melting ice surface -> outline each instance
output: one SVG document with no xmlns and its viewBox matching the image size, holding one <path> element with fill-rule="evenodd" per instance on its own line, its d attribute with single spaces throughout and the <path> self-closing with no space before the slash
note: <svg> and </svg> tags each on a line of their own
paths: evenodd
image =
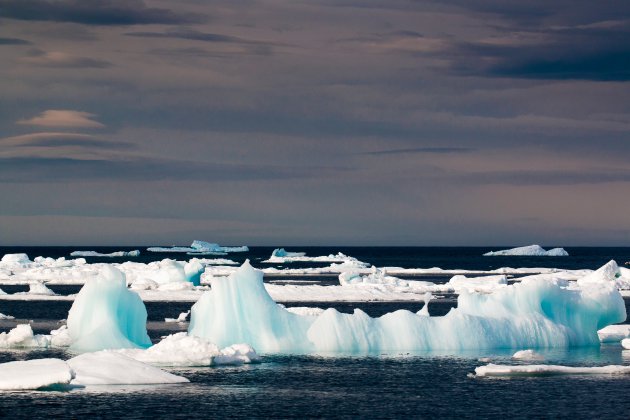
<svg viewBox="0 0 630 420">
<path fill-rule="evenodd" d="M 458 307 L 442 317 L 433 317 L 400 310 L 375 318 L 358 309 L 352 314 L 344 314 L 330 308 L 318 315 L 298 315 L 278 306 L 269 295 L 263 285 L 263 272 L 253 269 L 248 261 L 228 278 L 213 278 L 211 291 L 205 293 L 192 308 L 189 334 L 206 338 L 220 346 L 244 342 L 253 346 L 257 351 L 283 353 L 317 353 L 327 352 L 357 354 L 378 354 L 383 352 L 486 349 L 497 348 L 536 348 L 599 345 L 597 331 L 605 326 L 625 320 L 626 314 L 623 300 L 614 283 L 606 276 L 593 275 L 573 288 L 566 281 L 549 279 L 530 279 L 518 284 L 504 287 L 489 295 L 464 292 L 458 297 Z"/>
</svg>

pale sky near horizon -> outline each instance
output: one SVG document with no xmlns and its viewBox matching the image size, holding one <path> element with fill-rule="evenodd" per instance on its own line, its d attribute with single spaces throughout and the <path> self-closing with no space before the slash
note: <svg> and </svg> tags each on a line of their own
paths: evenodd
<svg viewBox="0 0 630 420">
<path fill-rule="evenodd" d="M 630 245 L 630 3 L 615 1 L 388 0 L 282 1 L 0 0 L 0 245 L 63 245 L 188 244 L 195 238 L 223 244 L 270 245 L 582 245 Z"/>
</svg>

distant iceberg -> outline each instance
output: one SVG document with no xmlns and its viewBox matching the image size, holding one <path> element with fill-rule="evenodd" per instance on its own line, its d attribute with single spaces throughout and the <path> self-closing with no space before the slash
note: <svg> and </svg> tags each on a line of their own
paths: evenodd
<svg viewBox="0 0 630 420">
<path fill-rule="evenodd" d="M 507 250 L 493 251 L 483 254 L 483 256 L 549 256 L 553 257 L 568 256 L 567 251 L 562 248 L 554 248 L 547 251 L 538 245 L 529 245 L 531 246 L 526 246 L 509 249 Z"/>
<path fill-rule="evenodd" d="M 276 248 L 272 253 L 272 258 L 275 257 L 302 257 L 306 255 L 306 253 L 304 252 L 288 252 L 283 248 Z"/>
<path fill-rule="evenodd" d="M 246 246 L 239 246 L 231 247 L 221 246 L 216 243 L 211 243 L 194 239 L 190 247 L 175 246 L 171 247 L 150 247 L 146 249 L 151 252 L 162 252 L 185 253 L 192 255 L 224 255 L 231 252 L 248 252 L 249 248 Z"/>
<path fill-rule="evenodd" d="M 75 251 L 71 252 L 70 256 L 77 257 L 136 257 L 140 255 L 140 250 L 134 250 L 132 251 L 118 251 L 110 253 L 101 253 L 94 251 Z"/>
<path fill-rule="evenodd" d="M 294 262 L 309 262 L 332 263 L 353 263 L 360 264 L 367 268 L 368 265 L 357 260 L 356 258 L 348 256 L 340 252 L 337 254 L 331 254 L 327 256 L 321 256 L 311 257 L 305 256 L 305 252 L 288 252 L 283 249 L 284 248 L 274 249 L 270 258 L 261 262 L 266 263 L 274 263 L 278 264 Z"/>
<path fill-rule="evenodd" d="M 566 281 L 534 279 L 498 289 L 492 294 L 462 293 L 458 298 L 458 306 L 444 316 L 428 316 L 404 310 L 399 310 L 374 319 L 357 308 L 352 315 L 341 313 L 331 308 L 318 315 L 302 316 L 290 312 L 276 304 L 263 286 L 263 272 L 253 269 L 247 260 L 238 270 L 227 278 L 212 278 L 212 290 L 205 293 L 192 308 L 189 334 L 204 337 L 220 346 L 244 342 L 263 352 L 286 353 L 319 353 L 380 354 L 384 352 L 445 350 L 454 351 L 475 349 L 568 347 L 600 344 L 597 331 L 605 326 L 626 320 L 626 312 L 624 302 L 614 282 L 604 275 L 582 282 L 578 280 L 575 288 L 569 288 Z"/>
</svg>

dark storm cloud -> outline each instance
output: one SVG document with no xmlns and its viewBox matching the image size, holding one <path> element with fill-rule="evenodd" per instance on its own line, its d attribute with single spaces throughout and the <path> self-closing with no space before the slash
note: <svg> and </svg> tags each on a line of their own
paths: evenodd
<svg viewBox="0 0 630 420">
<path fill-rule="evenodd" d="M 0 37 L 0 45 L 28 45 L 32 43 L 28 41 L 23 39 L 15 38 L 4 38 Z"/>
<path fill-rule="evenodd" d="M 382 150 L 369 152 L 359 153 L 365 155 L 388 155 L 411 154 L 455 154 L 472 152 L 474 149 L 470 148 L 456 147 L 420 147 L 416 148 L 394 149 L 386 150 Z"/>
<path fill-rule="evenodd" d="M 604 0 L 594 3 L 590 0 L 558 0 L 554 1 L 542 0 L 515 1 L 493 0 L 432 0 L 432 2 L 441 6 L 457 6 L 473 12 L 498 15 L 502 18 L 521 25 L 537 25 L 544 21 L 553 23 L 580 24 L 596 21 L 619 19 L 630 16 L 630 3 L 624 1 L 610 0 Z M 418 0 L 415 4 L 422 4 L 428 2 Z"/>
<path fill-rule="evenodd" d="M 21 157 L 17 158 L 0 158 L 0 181 L 5 182 L 56 182 L 72 180 L 86 180 L 90 181 L 101 180 L 128 181 L 206 181 L 210 182 L 272 180 L 319 177 L 348 171 L 348 168 L 332 167 L 291 167 L 267 165 L 211 163 L 191 161 L 180 161 L 164 159 L 142 158 L 121 160 L 113 159 L 84 159 L 62 158 Z"/>
<path fill-rule="evenodd" d="M 169 9 L 149 7 L 141 0 L 110 0 L 96 1 L 74 0 L 0 0 L 0 17 L 20 20 L 70 22 L 92 25 L 123 25 L 146 24 L 177 24 L 201 22 L 206 21 L 206 17 L 198 14 L 181 14 Z"/>
<path fill-rule="evenodd" d="M 501 77 L 568 80 L 572 79 L 602 81 L 630 81 L 630 45 L 627 41 L 630 37 L 630 21 L 615 23 L 616 24 L 545 29 L 530 33 L 518 34 L 523 37 L 536 37 L 537 41 L 519 41 L 516 36 L 513 43 L 495 44 L 484 42 L 461 43 L 456 45 L 446 54 L 451 56 L 453 67 L 456 71 L 466 74 L 477 74 L 489 77 Z"/>
</svg>

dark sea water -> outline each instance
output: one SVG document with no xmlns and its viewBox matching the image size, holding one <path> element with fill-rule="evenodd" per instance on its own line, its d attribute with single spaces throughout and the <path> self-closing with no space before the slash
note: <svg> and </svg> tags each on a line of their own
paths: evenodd
<svg viewBox="0 0 630 420">
<path fill-rule="evenodd" d="M 127 418 L 131 419 L 182 418 L 536 418 L 627 418 L 630 411 L 630 376 L 593 375 L 555 376 L 501 379 L 477 378 L 470 375 L 475 368 L 484 364 L 478 358 L 489 357 L 493 363 L 518 363 L 510 359 L 516 348 L 453 354 L 395 354 L 371 357 L 263 355 L 262 363 L 235 367 L 217 367 L 170 370 L 190 379 L 190 384 L 162 386 L 113 386 L 57 391 L 0 392 L 0 418 L 24 419 L 47 418 Z M 518 267 L 597 268 L 613 258 L 620 264 L 630 260 L 630 248 L 566 248 L 571 257 L 481 257 L 481 253 L 502 248 L 324 248 L 294 247 L 288 251 L 304 251 L 313 256 L 341 252 L 378 266 L 399 266 L 409 268 L 427 268 L 437 266 L 447 269 L 489 270 L 505 266 Z M 630 365 L 630 351 L 623 351 L 618 343 L 586 348 L 541 351 L 546 359 L 543 363 L 596 366 L 611 364 Z M 46 333 L 65 318 L 72 302 L 54 301 L 0 301 L 0 311 L 26 320 L 33 319 L 35 332 Z M 185 254 L 156 254 L 145 252 L 146 247 L 78 247 L 0 248 L 0 254 L 24 252 L 30 256 L 69 257 L 70 251 L 82 249 L 103 252 L 138 249 L 142 251 L 140 258 L 87 258 L 88 262 L 121 262 L 128 260 L 147 262 L 166 258 L 189 259 Z M 147 302 L 148 330 L 153 342 L 162 336 L 186 329 L 186 324 L 165 324 L 164 317 L 175 317 L 192 306 L 190 302 Z M 286 303 L 286 306 L 333 307 L 347 313 L 358 307 L 375 317 L 397 309 L 419 310 L 422 305 L 414 302 L 308 303 Z M 27 351 L 6 351 L 0 351 L 0 362 L 47 357 L 69 358 L 73 356 L 61 350 Z M 241 262 L 248 257 L 256 267 L 271 254 L 273 247 L 257 247 L 246 253 L 231 254 L 226 257 Z M 456 305 L 456 299 L 433 300 L 430 305 L 431 315 L 443 315 Z M 61 286 L 54 291 L 63 294 L 76 293 L 76 286 Z M 10 322 L 4 320 L 0 325 L 0 332 L 10 329 Z M 313 266 L 317 264 L 291 264 L 290 267 Z"/>
<path fill-rule="evenodd" d="M 594 269 L 614 258 L 620 264 L 630 260 L 630 247 L 564 247 L 570 255 L 566 257 L 482 257 L 483 253 L 512 247 L 496 247 L 300 247 L 285 247 L 286 251 L 305 252 L 309 256 L 316 256 L 334 254 L 340 252 L 376 266 L 394 266 L 406 268 L 423 268 L 440 267 L 445 269 L 490 270 L 502 267 L 552 267 L 566 269 Z M 37 256 L 70 258 L 70 252 L 78 250 L 88 250 L 106 253 L 121 251 L 140 250 L 142 254 L 138 257 L 113 258 L 105 257 L 86 257 L 87 262 L 123 262 L 128 260 L 147 263 L 168 258 L 184 260 L 192 258 L 184 253 L 156 253 L 146 251 L 147 245 L 126 247 L 0 247 L 0 256 L 9 253 L 27 253 L 31 259 Z M 261 264 L 260 261 L 269 258 L 275 247 L 250 247 L 250 252 L 232 253 L 226 256 L 204 256 L 199 258 L 228 258 L 240 263 L 249 258 L 255 266 L 275 266 L 279 268 L 288 267 L 297 268 L 315 266 L 327 266 L 327 263 L 294 263 L 282 265 L 270 264 Z M 542 246 L 547 249 L 555 246 Z"/>
</svg>

